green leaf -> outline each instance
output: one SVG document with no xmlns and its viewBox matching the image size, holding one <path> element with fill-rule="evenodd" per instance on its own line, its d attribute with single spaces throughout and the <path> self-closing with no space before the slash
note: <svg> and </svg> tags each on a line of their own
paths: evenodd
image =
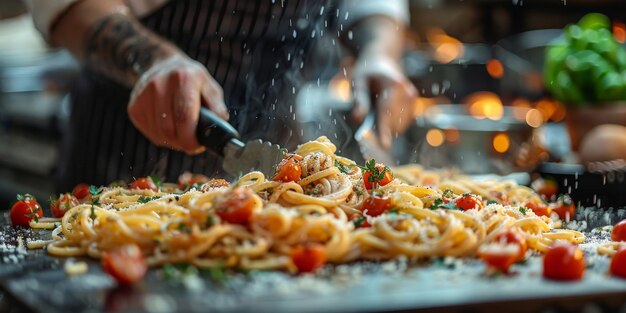
<svg viewBox="0 0 626 313">
<path fill-rule="evenodd" d="M 494 204 L 498 204 L 498 202 L 494 200 L 488 200 L 486 203 L 486 205 Z"/>
<path fill-rule="evenodd" d="M 153 200 L 160 199 L 160 196 L 151 196 L 153 197 L 140 196 L 137 201 L 138 202 L 143 204 Z"/>
<path fill-rule="evenodd" d="M 93 196 L 99 195 L 101 192 L 100 188 L 99 188 L 94 185 L 90 185 L 89 190 L 90 194 Z"/>
<path fill-rule="evenodd" d="M 334 164 L 339 170 L 341 172 L 345 174 L 349 174 L 352 169 L 353 168 L 357 165 L 353 164 L 351 164 L 346 166 L 341 163 L 337 160 L 336 161 L 335 159 Z"/>
<path fill-rule="evenodd" d="M 357 218 L 353 221 L 354 226 L 357 228 L 363 225 L 363 224 L 366 220 L 366 218 L 365 216 L 361 216 Z"/>
<path fill-rule="evenodd" d="M 95 220 L 97 216 L 96 217 L 94 205 L 91 205 L 90 210 L 90 218 L 93 220 Z"/>
<path fill-rule="evenodd" d="M 519 207 L 520 214 L 521 213 L 523 214 L 526 215 L 529 209 L 525 207 Z"/>
</svg>

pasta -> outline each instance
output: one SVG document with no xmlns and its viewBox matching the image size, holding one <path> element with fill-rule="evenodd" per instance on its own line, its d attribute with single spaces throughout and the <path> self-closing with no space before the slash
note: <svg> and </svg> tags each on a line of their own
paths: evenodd
<svg viewBox="0 0 626 313">
<path fill-rule="evenodd" d="M 348 159 L 335 155 L 336 148 L 325 136 L 297 147 L 295 154 L 300 158 L 301 180 L 282 182 L 265 177 L 261 172 L 249 172 L 231 185 L 206 183 L 200 187 L 183 192 L 171 186 L 165 186 L 159 191 L 130 189 L 122 187 L 101 187 L 91 201 L 73 207 L 66 212 L 62 219 L 32 222 L 31 227 L 52 227 L 52 240 L 29 242 L 28 248 L 47 248 L 48 253 L 57 256 L 86 256 L 99 259 L 107 252 L 121 245 L 131 243 L 139 247 L 150 266 L 184 262 L 200 267 L 227 267 L 245 269 L 263 269 L 296 270 L 290 253 L 295 247 L 312 244 L 325 246 L 328 262 L 337 264 L 361 260 L 386 260 L 401 256 L 416 260 L 445 256 L 474 257 L 481 245 L 490 242 L 500 232 L 513 228 L 520 232 L 531 248 L 540 252 L 545 251 L 555 239 L 578 243 L 585 240 L 584 234 L 575 231 L 556 229 L 557 224 L 549 218 L 537 216 L 530 210 L 521 210 L 518 204 L 537 196 L 525 187 L 511 183 L 475 182 L 466 178 L 454 179 L 432 172 L 424 172 L 417 166 L 397 168 L 393 171 L 397 178 L 372 190 L 377 197 L 388 198 L 392 206 L 377 216 L 362 210 L 371 195 L 364 184 L 363 170 Z M 217 204 L 235 192 L 234 187 L 253 191 L 248 203 L 252 212 L 248 223 L 226 223 Z M 433 203 L 447 197 L 453 198 L 467 192 L 477 194 L 488 200 L 501 200 L 505 195 L 507 202 L 491 203 L 479 210 L 451 210 L 440 208 L 431 209 Z M 417 185 L 426 181 L 433 183 L 433 188 Z"/>
</svg>

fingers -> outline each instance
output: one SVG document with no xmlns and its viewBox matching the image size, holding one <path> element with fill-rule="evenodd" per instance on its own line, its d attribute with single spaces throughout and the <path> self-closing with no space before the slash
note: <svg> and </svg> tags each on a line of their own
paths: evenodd
<svg viewBox="0 0 626 313">
<path fill-rule="evenodd" d="M 354 124 L 360 124 L 363 120 L 369 111 L 369 110 L 372 105 L 370 95 L 370 89 L 368 83 L 366 79 L 355 79 L 354 84 L 354 97 L 355 103 L 353 109 L 351 113 L 351 118 Z"/>
<path fill-rule="evenodd" d="M 206 106 L 212 111 L 225 120 L 229 120 L 229 115 L 228 111 L 224 102 L 223 93 L 221 86 L 208 74 L 206 81 L 202 86 L 201 92 L 202 100 L 202 105 Z"/>
<path fill-rule="evenodd" d="M 172 121 L 175 126 L 175 143 L 184 151 L 191 154 L 198 150 L 200 146 L 196 138 L 195 133 L 197 125 L 200 106 L 200 90 L 201 80 L 197 80 L 183 72 L 175 72 L 170 76 L 171 86 L 173 91 L 173 95 L 170 106 L 172 109 Z"/>
</svg>

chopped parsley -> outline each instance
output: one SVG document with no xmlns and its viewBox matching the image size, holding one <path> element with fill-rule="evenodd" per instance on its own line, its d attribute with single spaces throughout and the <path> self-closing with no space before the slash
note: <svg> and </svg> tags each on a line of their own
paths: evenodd
<svg viewBox="0 0 626 313">
<path fill-rule="evenodd" d="M 366 220 L 366 218 L 365 216 L 361 216 L 357 218 L 353 221 L 354 226 L 357 227 L 357 228 L 362 226 Z"/>
<path fill-rule="evenodd" d="M 429 208 L 429 209 L 433 210 L 438 209 L 459 210 L 461 209 L 452 202 L 446 203 L 443 198 L 439 198 L 435 200 L 434 201 Z"/>
<path fill-rule="evenodd" d="M 450 189 L 445 189 L 442 195 L 442 197 L 450 197 L 454 196 L 454 192 Z"/>
<path fill-rule="evenodd" d="M 335 159 L 334 164 L 339 170 L 341 172 L 345 174 L 349 174 L 350 171 L 356 166 L 355 164 L 351 164 L 346 166 L 341 163 L 337 160 L 336 161 Z"/>
<path fill-rule="evenodd" d="M 526 215 L 529 209 L 525 207 L 519 207 L 520 214 L 521 212 L 524 215 Z"/>
<path fill-rule="evenodd" d="M 486 205 L 497 204 L 498 204 L 498 202 L 494 200 L 488 200 L 486 203 Z"/>
<path fill-rule="evenodd" d="M 149 177 L 154 183 L 157 187 L 157 190 L 160 190 L 162 185 L 161 179 L 155 174 L 151 175 Z"/>
<path fill-rule="evenodd" d="M 357 196 L 361 196 L 363 194 L 362 190 L 355 186 L 353 186 L 353 190 Z"/>
<path fill-rule="evenodd" d="M 160 196 L 151 196 L 153 197 L 140 196 L 137 201 L 137 202 L 142 203 L 146 203 L 150 201 L 155 200 L 160 198 Z"/>
<path fill-rule="evenodd" d="M 394 214 L 400 213 L 399 212 L 399 208 L 393 208 L 389 210 L 389 213 Z"/>
<path fill-rule="evenodd" d="M 191 230 L 187 225 L 183 223 L 179 223 L 177 227 L 177 230 L 184 232 L 190 232 Z"/>
</svg>

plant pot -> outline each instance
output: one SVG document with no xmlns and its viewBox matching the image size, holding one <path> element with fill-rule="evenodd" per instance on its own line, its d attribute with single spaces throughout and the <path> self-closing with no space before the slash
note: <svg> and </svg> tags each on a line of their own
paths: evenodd
<svg viewBox="0 0 626 313">
<path fill-rule="evenodd" d="M 626 126 L 626 102 L 622 103 L 610 103 L 599 106 L 576 108 L 568 108 L 565 120 L 569 135 L 572 149 L 574 151 L 578 151 L 581 141 L 585 134 L 595 127 L 604 124 L 614 124 Z"/>
</svg>

